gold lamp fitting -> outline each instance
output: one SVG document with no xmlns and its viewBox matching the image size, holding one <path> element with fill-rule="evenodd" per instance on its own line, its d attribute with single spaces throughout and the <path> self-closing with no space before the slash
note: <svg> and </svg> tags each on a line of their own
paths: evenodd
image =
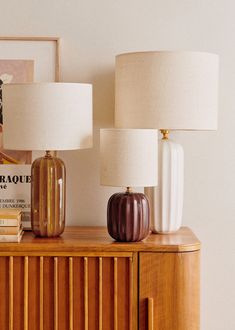
<svg viewBox="0 0 235 330">
<path fill-rule="evenodd" d="M 162 140 L 168 140 L 169 136 L 168 138 L 169 132 L 169 130 L 161 129 L 160 131 L 162 135 L 163 135 Z"/>
<path fill-rule="evenodd" d="M 126 193 L 131 193 L 132 191 L 131 187 L 127 187 L 126 189 Z"/>
<path fill-rule="evenodd" d="M 46 154 L 45 157 L 48 158 L 52 158 L 51 151 L 50 150 L 46 150 Z"/>
</svg>

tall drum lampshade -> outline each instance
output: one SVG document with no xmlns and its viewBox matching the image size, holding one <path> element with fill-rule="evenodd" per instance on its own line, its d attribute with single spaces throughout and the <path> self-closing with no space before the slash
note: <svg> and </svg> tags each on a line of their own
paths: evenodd
<svg viewBox="0 0 235 330">
<path fill-rule="evenodd" d="M 16 150 L 41 150 L 46 151 L 45 157 L 38 158 L 33 162 L 32 167 L 31 202 L 31 219 L 33 232 L 38 236 L 51 237 L 58 236 L 63 232 L 65 224 L 65 207 L 66 181 L 65 166 L 62 160 L 52 155 L 50 151 L 59 150 L 69 150 L 87 148 L 92 147 L 92 87 L 90 84 L 68 83 L 32 83 L 30 84 L 7 84 L 3 86 L 3 119 L 4 123 L 3 140 L 4 148 Z"/>
<path fill-rule="evenodd" d="M 126 193 L 117 193 L 111 196 L 108 202 L 107 211 L 107 221 L 109 234 L 115 239 L 119 241 L 138 241 L 144 239 L 149 233 L 150 226 L 149 213 L 149 205 L 148 200 L 144 194 L 132 192 L 131 187 L 138 187 L 153 186 L 157 185 L 158 179 L 156 170 L 157 166 L 157 130 L 133 129 L 101 129 L 100 134 L 101 175 L 101 185 L 112 186 L 127 187 Z"/>
<path fill-rule="evenodd" d="M 183 172 L 184 158 L 182 146 L 168 139 L 169 130 L 217 130 L 218 80 L 218 55 L 209 53 L 185 51 L 181 52 L 173 51 L 153 51 L 151 52 L 142 52 L 121 54 L 116 57 L 115 114 L 115 128 L 156 128 L 161 130 L 164 138 L 160 141 L 159 152 L 159 186 L 155 188 L 146 188 L 145 192 L 150 198 L 153 231 L 165 233 L 178 230 L 182 221 L 183 195 Z"/>
</svg>

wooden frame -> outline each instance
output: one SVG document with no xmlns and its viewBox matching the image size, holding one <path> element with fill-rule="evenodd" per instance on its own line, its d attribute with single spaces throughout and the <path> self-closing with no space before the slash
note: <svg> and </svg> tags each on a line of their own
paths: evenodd
<svg viewBox="0 0 235 330">
<path fill-rule="evenodd" d="M 34 67 L 34 79 L 26 80 L 26 82 L 30 81 L 39 82 L 60 82 L 60 37 L 28 36 L 0 36 L 0 60 L 19 61 L 24 60 L 27 62 L 33 61 Z M 30 228 L 30 211 L 28 206 L 30 202 L 30 185 L 26 184 L 23 186 L 18 186 L 14 185 L 14 195 L 9 190 L 9 186 L 0 184 L 0 189 L 2 200 L 7 199 L 11 193 L 11 199 L 14 200 L 14 205 L 18 204 L 17 200 L 21 201 L 20 203 L 26 205 L 23 217 L 23 222 L 24 228 Z M 20 173 L 26 175 L 30 175 L 30 161 L 21 164 L 18 158 L 10 157 L 9 152 L 5 152 L 1 146 L 2 144 L 2 126 L 0 121 L 0 164 L 2 158 L 1 171 L 1 175 L 16 175 Z M 34 150 L 29 157 L 34 159 L 42 155 L 42 153 Z M 4 204 L 4 207 L 11 207 L 7 204 Z M 21 80 L 17 82 L 25 82 Z M 20 157 L 24 157 L 20 153 Z M 12 164 L 9 167 L 8 164 Z M 16 193 L 16 188 L 18 189 Z M 21 196 L 17 198 L 16 196 Z"/>
<path fill-rule="evenodd" d="M 60 38 L 58 37 L 51 37 L 31 36 L 0 36 L 0 44 L 1 42 L 1 41 L 18 42 L 47 42 L 54 43 L 55 45 L 55 55 L 54 59 L 55 65 L 55 73 L 54 80 L 55 82 L 59 82 L 60 80 Z"/>
<path fill-rule="evenodd" d="M 26 36 L 0 36 L 0 60 L 12 60 L 12 59 L 16 60 L 20 59 L 29 60 L 29 59 L 34 61 L 35 71 L 40 72 L 40 77 L 35 73 L 34 82 L 45 82 L 49 81 L 60 82 L 60 37 Z M 4 154 L 0 150 L 0 157 L 2 157 L 8 162 L 12 164 L 16 164 L 13 158 L 8 155 Z M 46 77 L 50 79 L 43 79 L 42 69 L 46 72 L 52 71 L 54 72 L 50 75 Z M 42 57 L 39 61 L 40 56 L 40 48 L 37 46 L 42 46 L 43 50 Z M 45 57 L 50 58 L 45 61 Z M 39 63 L 40 61 L 40 71 L 39 68 Z M 53 62 L 53 67 L 50 66 Z M 36 56 L 34 59 L 34 55 Z"/>
</svg>

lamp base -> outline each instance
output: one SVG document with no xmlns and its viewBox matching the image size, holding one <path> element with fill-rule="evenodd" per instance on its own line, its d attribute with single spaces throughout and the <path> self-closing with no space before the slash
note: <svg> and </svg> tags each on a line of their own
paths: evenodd
<svg viewBox="0 0 235 330">
<path fill-rule="evenodd" d="M 145 193 L 149 199 L 150 207 L 151 228 L 154 233 L 158 233 L 167 234 L 175 232 L 181 227 L 182 222 L 183 200 L 184 176 L 184 153 L 181 145 L 180 145 L 165 138 L 159 141 L 159 182 L 158 187 L 149 187 L 145 188 Z"/>
<path fill-rule="evenodd" d="M 123 193 L 119 193 L 113 194 L 110 198 L 108 202 L 107 211 L 107 221 L 108 231 L 111 237 L 118 241 L 131 242 L 135 241 L 139 241 L 147 237 L 149 233 L 150 228 L 149 213 L 149 205 L 148 200 L 144 194 L 140 193 L 132 193 L 128 190 L 127 192 Z"/>
<path fill-rule="evenodd" d="M 51 155 L 49 151 L 47 151 L 45 157 L 39 158 L 33 162 L 31 172 L 32 177 L 31 190 L 31 222 L 33 231 L 36 236 L 47 237 L 57 237 L 64 231 L 65 223 L 65 193 L 66 177 L 65 166 L 62 160 Z"/>
</svg>

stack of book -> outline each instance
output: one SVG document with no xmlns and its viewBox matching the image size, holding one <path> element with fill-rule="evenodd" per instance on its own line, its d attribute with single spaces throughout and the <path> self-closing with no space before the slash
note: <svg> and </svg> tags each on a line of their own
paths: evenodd
<svg viewBox="0 0 235 330">
<path fill-rule="evenodd" d="M 22 213 L 20 209 L 1 209 L 0 207 L 0 242 L 20 242 L 21 239 L 23 235 L 22 220 L 21 222 Z"/>
</svg>

